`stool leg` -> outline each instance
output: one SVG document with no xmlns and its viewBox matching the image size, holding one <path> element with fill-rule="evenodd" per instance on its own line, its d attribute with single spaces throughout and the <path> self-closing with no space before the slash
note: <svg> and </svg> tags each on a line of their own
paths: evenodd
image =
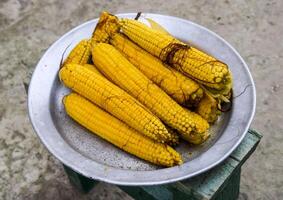
<svg viewBox="0 0 283 200">
<path fill-rule="evenodd" d="M 68 177 L 71 184 L 79 190 L 84 193 L 88 193 L 98 182 L 92 179 L 86 177 L 74 171 L 70 168 L 63 164 L 64 169 Z"/>
<path fill-rule="evenodd" d="M 217 194 L 215 196 L 213 199 L 216 200 L 237 200 L 239 195 L 240 183 L 241 172 L 241 168 L 240 168 L 236 170 L 229 179 L 229 183 Z"/>
</svg>

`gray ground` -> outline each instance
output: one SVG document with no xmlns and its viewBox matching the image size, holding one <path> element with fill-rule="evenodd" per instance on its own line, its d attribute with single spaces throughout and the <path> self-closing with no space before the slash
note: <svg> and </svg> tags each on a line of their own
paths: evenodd
<svg viewBox="0 0 283 200">
<path fill-rule="evenodd" d="M 122 192 L 113 186 L 106 184 L 100 184 L 88 196 L 83 196 L 70 186 L 60 163 L 47 152 L 34 133 L 27 117 L 26 96 L 22 83 L 33 70 L 39 59 L 48 47 L 64 33 L 74 27 L 88 20 L 98 17 L 100 11 L 107 10 L 114 13 L 143 11 L 167 14 L 185 18 L 205 26 L 222 36 L 238 50 L 250 67 L 257 86 L 257 114 L 251 127 L 263 133 L 264 137 L 256 152 L 248 161 L 243 168 L 240 199 L 283 199 L 283 150 L 281 146 L 283 142 L 283 114 L 283 108 L 280 100 L 283 96 L 282 84 L 283 74 L 283 45 L 282 41 L 283 25 L 283 1 L 258 1 L 254 0 L 246 1 L 242 0 L 234 1 L 225 0 L 217 1 L 204 0 L 194 1 L 175 0 L 170 3 L 160 0 L 151 0 L 142 2 L 134 1 L 93 1 L 81 0 L 59 1 L 51 0 L 47 1 L 31 0 L 0 0 L 0 7 L 0 100 L 0 199 L 122 199 L 130 199 Z"/>
</svg>

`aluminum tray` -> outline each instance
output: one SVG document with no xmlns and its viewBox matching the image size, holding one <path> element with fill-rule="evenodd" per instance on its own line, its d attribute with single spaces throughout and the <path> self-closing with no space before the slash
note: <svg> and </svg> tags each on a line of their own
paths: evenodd
<svg viewBox="0 0 283 200">
<path fill-rule="evenodd" d="M 203 27 L 189 21 L 174 17 L 155 14 L 142 14 L 142 17 L 148 17 L 153 19 L 162 25 L 172 34 L 185 42 L 197 47 L 223 61 L 229 65 L 233 75 L 234 81 L 233 89 L 235 94 L 239 94 L 248 85 L 250 85 L 242 95 L 234 100 L 232 110 L 228 113 L 223 114 L 216 124 L 211 127 L 212 137 L 201 146 L 190 146 L 186 142 L 177 147 L 177 151 L 181 153 L 184 160 L 184 165 L 168 168 L 163 168 L 157 167 L 128 154 L 122 151 L 91 133 L 66 116 L 62 103 L 62 97 L 70 92 L 60 83 L 57 75 L 62 54 L 66 47 L 71 44 L 65 55 L 82 39 L 90 37 L 98 19 L 91 20 L 75 28 L 64 35 L 58 40 L 48 49 L 39 62 L 34 72 L 30 83 L 28 97 L 28 106 L 30 119 L 34 128 L 40 139 L 50 152 L 63 163 L 85 176 L 98 180 L 121 185 L 146 185 L 163 184 L 185 179 L 200 174 L 215 166 L 225 159 L 239 144 L 244 137 L 249 127 L 255 111 L 256 99 L 254 83 L 248 68 L 246 64 L 234 48 L 218 35 Z M 128 14 L 119 14 L 118 17 L 134 18 L 136 14 L 130 13 Z"/>
</svg>

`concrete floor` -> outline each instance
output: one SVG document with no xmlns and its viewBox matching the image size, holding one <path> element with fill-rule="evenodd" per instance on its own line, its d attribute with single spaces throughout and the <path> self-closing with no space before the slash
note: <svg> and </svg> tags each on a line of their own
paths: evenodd
<svg viewBox="0 0 283 200">
<path fill-rule="evenodd" d="M 207 0 L 193 1 L 175 0 L 169 3 L 161 0 L 137 1 L 95 1 L 79 0 L 59 1 L 51 0 L 47 1 L 33 0 L 0 0 L 0 7 L 0 109 L 0 199 L 124 199 L 131 199 L 115 187 L 108 184 L 100 184 L 88 195 L 84 196 L 70 186 L 61 165 L 45 148 L 39 141 L 32 129 L 27 114 L 26 95 L 22 84 L 23 80 L 28 80 L 36 64 L 46 49 L 64 33 L 74 27 L 88 20 L 98 17 L 100 11 L 107 10 L 115 13 L 139 11 L 161 13 L 185 18 L 207 27 L 222 36 L 238 50 L 250 67 L 257 86 L 257 112 L 252 127 L 262 133 L 264 137 L 256 151 L 243 168 L 240 199 L 283 199 L 283 141 L 283 107 L 281 101 L 283 97 L 283 66 L 283 44 L 282 40 L 283 26 L 283 1 L 278 0 L 262 1 L 251 0 L 247 1 L 241 0 L 235 1 L 223 0 L 215 1 Z"/>
</svg>

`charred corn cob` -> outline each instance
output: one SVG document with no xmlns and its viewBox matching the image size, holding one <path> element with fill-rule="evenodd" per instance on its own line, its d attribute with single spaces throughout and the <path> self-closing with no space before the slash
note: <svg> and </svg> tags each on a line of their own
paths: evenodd
<svg viewBox="0 0 283 200">
<path fill-rule="evenodd" d="M 170 35 L 166 34 L 162 34 L 161 31 L 155 30 L 136 20 L 126 19 L 122 19 L 119 23 L 122 32 L 128 36 L 132 40 L 146 50 L 159 58 L 164 62 L 173 66 L 180 71 L 186 75 L 207 86 L 218 90 L 222 92 L 228 92 L 231 88 L 231 84 L 232 80 L 230 72 L 227 65 L 204 53 L 200 51 L 181 42 L 175 38 Z"/>
<path fill-rule="evenodd" d="M 150 112 L 141 104 L 136 100 L 124 91 L 110 82 L 102 76 L 97 73 L 90 70 L 80 65 L 71 63 L 66 65 L 60 70 L 59 74 L 60 78 L 66 86 L 72 89 L 107 111 L 119 119 L 123 121 L 133 128 L 140 132 L 157 141 L 162 142 L 166 142 L 170 140 L 170 136 L 166 128 L 159 119 Z"/>
<path fill-rule="evenodd" d="M 103 110 L 77 94 L 72 93 L 65 97 L 63 101 L 67 114 L 80 124 L 99 136 L 123 150 L 136 156 L 143 159 L 155 164 L 168 167 L 180 164 L 182 163 L 181 155 L 169 146 L 165 144 L 157 143 L 139 133 Z"/>
<path fill-rule="evenodd" d="M 88 63 L 90 60 L 91 62 L 91 40 L 81 40 L 72 50 L 64 62 L 63 66 L 64 65 L 70 63 L 80 64 L 82 65 Z"/>
<path fill-rule="evenodd" d="M 106 77 L 136 98 L 156 115 L 164 122 L 184 135 L 199 134 L 206 133 L 209 126 L 207 122 L 198 115 L 191 112 L 187 112 L 156 85 L 152 82 L 141 72 L 135 67 L 117 50 L 111 45 L 103 43 L 95 44 L 92 51 L 93 61 L 95 65 Z"/>
<path fill-rule="evenodd" d="M 121 51 L 125 57 L 141 71 L 151 80 L 156 84 L 161 87 L 164 91 L 180 104 L 191 106 L 193 105 L 197 105 L 203 95 L 203 91 L 199 84 L 183 75 L 175 70 L 164 65 L 161 61 L 139 47 L 129 40 L 124 36 L 120 34 L 116 34 L 110 39 L 110 43 L 114 45 L 117 49 Z"/>
<path fill-rule="evenodd" d="M 221 113 L 218 109 L 217 107 L 218 103 L 217 102 L 213 97 L 206 93 L 203 99 L 200 102 L 196 109 L 196 112 L 200 115 L 210 123 L 212 123 L 216 121 L 218 117 Z"/>
</svg>

